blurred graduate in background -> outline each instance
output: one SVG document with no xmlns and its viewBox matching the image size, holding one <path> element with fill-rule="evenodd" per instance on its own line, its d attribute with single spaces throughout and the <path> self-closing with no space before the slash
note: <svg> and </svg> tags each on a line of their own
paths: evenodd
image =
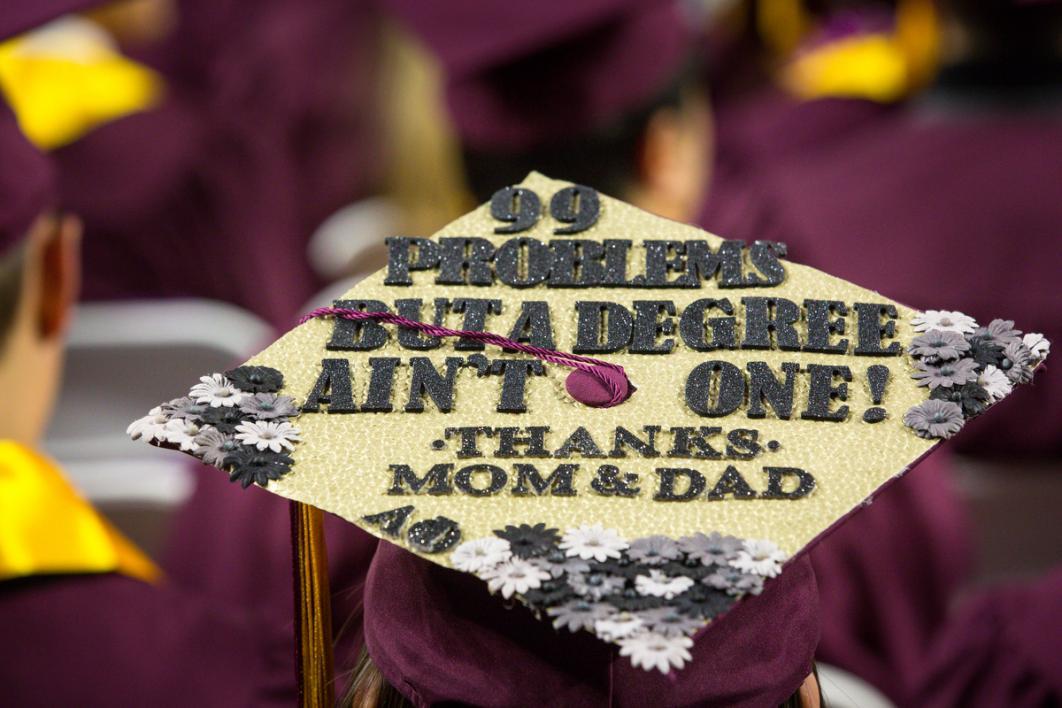
<svg viewBox="0 0 1062 708">
<path fill-rule="evenodd" d="M 721 106 L 717 142 L 725 159 L 718 164 L 702 223 L 733 238 L 786 240 L 795 259 L 861 283 L 919 308 L 944 302 L 985 322 L 1003 312 L 1026 311 L 1028 328 L 1058 339 L 1062 320 L 1053 280 L 1060 267 L 1057 230 L 1060 213 L 1052 171 L 1062 153 L 1060 15 L 1058 3 L 899 1 L 891 28 L 858 32 L 802 48 L 775 73 L 779 81 L 738 98 L 729 112 Z M 949 470 L 940 452 L 881 498 L 906 496 L 905 506 L 924 509 L 920 516 L 899 516 L 880 501 L 828 540 L 839 553 L 814 555 L 824 603 L 848 621 L 824 623 L 820 656 L 868 679 L 902 705 L 1001 705 L 1022 671 L 1038 691 L 1048 675 L 1046 634 L 1059 626 L 1045 590 L 1004 591 L 976 602 L 954 619 L 947 616 L 965 566 Z M 1048 376 L 953 442 L 955 450 L 978 456 L 998 455 L 1004 460 L 991 482 L 999 486 L 1021 471 L 1013 458 L 1058 462 L 1059 418 L 1043 415 L 1059 392 L 1057 377 Z M 862 553 L 868 538 L 893 547 L 893 556 L 915 548 L 901 575 L 880 573 Z M 1016 597 L 1040 597 L 1039 618 L 1055 617 L 1037 638 L 1029 621 L 1016 630 L 1002 628 L 1023 613 Z M 887 72 L 887 53 L 870 63 L 868 38 L 890 37 L 898 69 Z M 934 549 L 935 563 L 922 563 L 921 539 L 950 538 L 957 542 Z M 992 666 L 1007 646 L 1016 658 L 1008 669 Z M 966 675 L 945 678 L 945 662 Z M 969 665 L 963 666 L 964 642 L 970 642 Z M 976 614 L 989 621 L 979 626 L 967 621 Z M 977 671 L 987 672 L 979 687 L 973 677 Z M 932 679 L 918 676 L 934 664 Z M 991 676 L 1002 684 L 988 691 Z"/>
<path fill-rule="evenodd" d="M 216 705 L 289 705 L 294 698 L 294 679 L 290 670 L 290 631 L 281 623 L 273 623 L 239 605 L 224 606 L 187 593 L 169 584 L 154 563 L 75 491 L 57 465 L 38 450 L 53 405 L 63 361 L 63 337 L 76 300 L 80 273 L 80 222 L 58 212 L 54 170 L 48 159 L 29 144 L 8 107 L 0 102 L 0 386 L 5 404 L 0 412 L 0 617 L 5 639 L 0 655 L 0 703 L 7 705 Z M 19 13 L 7 13 L 0 23 L 0 37 L 8 31 L 8 20 L 30 23 L 47 19 L 48 9 L 24 2 Z"/>
<path fill-rule="evenodd" d="M 0 84 L 36 143 L 51 152 L 59 168 L 62 203 L 83 216 L 86 232 L 84 299 L 93 300 L 168 297 L 205 297 L 237 304 L 277 326 L 288 325 L 322 282 L 307 261 L 306 248 L 314 229 L 331 213 L 359 197 L 374 186 L 372 86 L 375 26 L 370 8 L 358 0 L 256 3 L 251 13 L 246 3 L 191 0 L 130 0 L 110 4 L 86 16 L 71 16 L 6 45 L 0 72 Z"/>
<path fill-rule="evenodd" d="M 1062 334 L 1062 316 L 1054 278 L 1060 267 L 1057 231 L 1062 205 L 1056 197 L 1055 165 L 1062 154 L 1062 3 L 944 0 L 938 4 L 941 24 L 941 70 L 928 87 L 857 130 L 757 162 L 755 177 L 743 181 L 735 198 L 751 209 L 745 220 L 728 220 L 725 233 L 735 238 L 777 238 L 787 241 L 800 261 L 888 293 L 907 304 L 922 308 L 941 302 L 987 322 L 1000 312 L 1028 310 L 1027 328 L 1055 340 Z M 1046 421 L 1042 415 L 1059 392 L 1057 376 L 1025 391 L 988 422 L 980 421 L 957 441 L 957 447 L 971 453 L 1058 457 L 1062 436 L 1058 416 Z"/>
</svg>

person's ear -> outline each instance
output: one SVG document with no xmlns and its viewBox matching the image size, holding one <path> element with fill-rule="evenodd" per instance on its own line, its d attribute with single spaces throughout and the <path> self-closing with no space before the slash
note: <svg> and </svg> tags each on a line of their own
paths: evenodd
<svg viewBox="0 0 1062 708">
<path fill-rule="evenodd" d="M 39 334 L 42 339 L 52 339 L 63 335 L 69 322 L 72 309 L 77 299 L 80 285 L 80 244 L 82 225 L 78 217 L 66 215 L 56 219 L 53 227 L 46 236 L 40 250 L 40 285 L 38 319 Z"/>
</svg>

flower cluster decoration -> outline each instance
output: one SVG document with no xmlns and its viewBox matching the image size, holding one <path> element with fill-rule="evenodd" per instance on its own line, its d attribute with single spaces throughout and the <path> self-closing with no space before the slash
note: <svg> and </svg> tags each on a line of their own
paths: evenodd
<svg viewBox="0 0 1062 708">
<path fill-rule="evenodd" d="M 205 463 L 229 471 L 230 480 L 246 488 L 253 483 L 263 487 L 289 473 L 294 462 L 290 454 L 300 439 L 299 432 L 290 419 L 298 415 L 299 408 L 294 399 L 280 394 L 285 379 L 279 370 L 262 366 L 242 366 L 229 371 L 201 377 L 185 397 L 177 398 L 152 409 L 148 414 L 129 425 L 126 432 L 133 439 L 190 453 Z"/>
<path fill-rule="evenodd" d="M 656 535 L 627 541 L 615 530 L 589 524 L 560 532 L 541 523 L 512 525 L 494 531 L 493 537 L 465 541 L 449 557 L 454 568 L 474 574 L 486 582 L 490 591 L 507 599 L 516 598 L 537 614 L 548 616 L 557 630 L 588 631 L 606 641 L 615 643 L 635 667 L 667 673 L 691 661 L 692 634 L 730 609 L 743 595 L 761 593 L 765 579 L 778 576 L 787 557 L 774 543 L 764 540 L 747 540 L 717 533 L 699 533 L 677 539 Z"/>
<path fill-rule="evenodd" d="M 959 312 L 930 310 L 913 317 L 911 325 L 917 334 L 906 349 L 913 360 L 914 370 L 912 377 L 929 391 L 929 399 L 910 408 L 903 417 L 903 422 L 921 437 L 946 439 L 957 433 L 968 419 L 978 416 L 990 406 L 1011 393 L 1015 385 L 1031 381 L 1035 368 L 1049 355 L 1050 343 L 1041 333 L 1022 334 L 1011 320 L 995 319 L 982 328 L 973 318 Z"/>
</svg>

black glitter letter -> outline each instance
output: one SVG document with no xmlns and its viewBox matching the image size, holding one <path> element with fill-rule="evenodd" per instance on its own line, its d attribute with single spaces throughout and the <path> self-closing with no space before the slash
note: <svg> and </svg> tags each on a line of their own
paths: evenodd
<svg viewBox="0 0 1062 708">
<path fill-rule="evenodd" d="M 322 370 L 301 409 L 303 413 L 316 413 L 320 411 L 320 404 L 328 405 L 327 413 L 351 413 L 357 410 L 352 398 L 352 378 L 349 361 L 345 359 L 325 359 L 321 362 Z"/>
</svg>

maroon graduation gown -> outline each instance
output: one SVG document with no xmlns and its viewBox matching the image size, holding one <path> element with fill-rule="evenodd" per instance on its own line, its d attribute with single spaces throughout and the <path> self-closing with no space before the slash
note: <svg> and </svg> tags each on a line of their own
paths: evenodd
<svg viewBox="0 0 1062 708">
<path fill-rule="evenodd" d="M 965 511 L 952 485 L 950 458 L 946 451 L 937 451 L 883 491 L 867 507 L 858 509 L 845 523 L 811 550 L 810 557 L 818 580 L 821 603 L 822 633 L 816 658 L 849 670 L 879 688 L 900 705 L 908 705 L 927 650 L 937 630 L 944 623 L 951 600 L 968 573 L 971 555 L 971 542 Z"/>
<path fill-rule="evenodd" d="M 38 576 L 0 582 L 0 704 L 8 706 L 151 706 L 159 708 L 185 706 L 290 706 L 296 701 L 292 629 L 262 620 L 253 612 L 227 608 L 168 586 L 155 586 L 126 576 L 111 574 Z"/>
<path fill-rule="evenodd" d="M 789 242 L 792 259 L 820 268 L 920 308 L 961 310 L 985 323 L 995 317 L 1015 318 L 1024 331 L 1039 331 L 1057 342 L 1062 331 L 1062 303 L 1057 296 L 1056 278 L 1061 266 L 1056 227 L 1062 220 L 1062 202 L 1057 197 L 1056 166 L 1062 158 L 1062 112 L 984 106 L 959 113 L 943 110 L 937 101 L 928 99 L 882 117 L 861 130 L 761 163 L 743 198 L 751 213 L 725 233 L 730 237 L 775 239 Z M 961 577 L 953 560 L 967 546 L 962 536 L 937 529 L 956 507 L 945 491 L 926 492 L 933 478 L 918 467 L 868 510 L 882 515 L 877 533 L 860 534 L 858 517 L 840 532 L 852 541 L 834 549 L 830 537 L 814 553 L 824 587 L 851 587 L 834 605 L 824 602 L 825 623 L 820 656 L 870 680 L 900 704 L 911 702 L 915 668 L 922 662 L 927 643 L 943 619 L 943 609 Z M 953 447 L 981 453 L 1052 455 L 1060 451 L 1062 419 L 1045 415 L 1062 389 L 1060 378 L 1045 370 L 1033 386 L 1023 387 L 995 411 L 967 427 Z M 849 582 L 846 565 L 854 564 L 876 577 L 874 566 L 903 568 L 908 582 Z M 941 582 L 941 569 L 951 569 L 950 582 Z"/>
<path fill-rule="evenodd" d="M 927 708 L 950 708 L 957 705 L 972 708 L 1038 708 L 1062 705 L 1062 570 L 1056 570 L 1033 584 L 998 589 L 971 600 L 955 615 L 936 643 L 922 673 L 920 691 L 915 704 Z"/>
<path fill-rule="evenodd" d="M 274 617 L 291 622 L 293 603 L 292 563 L 288 501 L 257 487 L 243 489 L 229 482 L 226 475 L 215 469 L 201 466 L 197 468 L 197 488 L 190 500 L 179 510 L 171 525 L 168 545 L 162 565 L 169 578 L 176 584 L 202 595 L 226 603 L 238 602 Z M 354 667 L 362 645 L 362 600 L 365 578 L 377 544 L 376 538 L 336 516 L 325 514 L 325 531 L 328 553 L 337 685 L 345 686 L 349 677 L 343 673 Z"/>
</svg>

